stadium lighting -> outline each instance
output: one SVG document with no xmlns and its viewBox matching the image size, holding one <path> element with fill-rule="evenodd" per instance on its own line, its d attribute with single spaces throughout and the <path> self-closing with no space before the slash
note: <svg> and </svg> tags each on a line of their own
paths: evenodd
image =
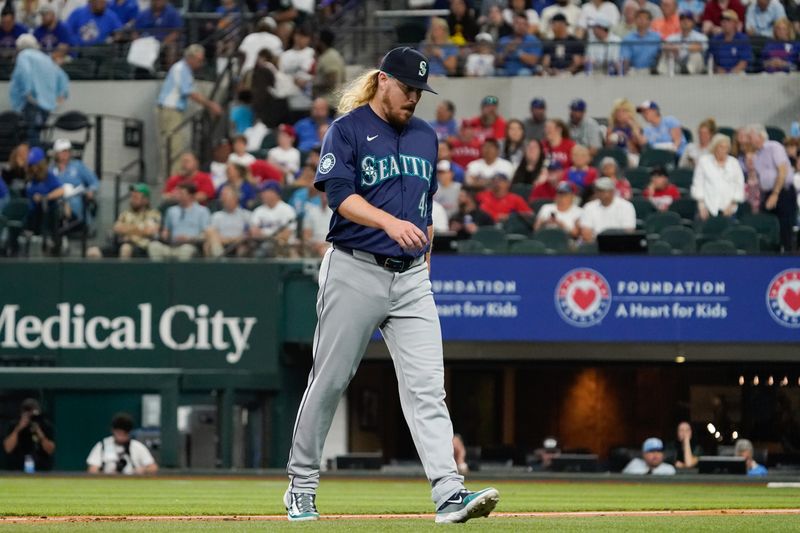
<svg viewBox="0 0 800 533">
<path fill-rule="evenodd" d="M 742 374 L 741 376 L 740 374 L 738 382 L 740 386 L 743 386 L 745 382 L 745 378 Z"/>
<path fill-rule="evenodd" d="M 773 386 L 774 382 L 774 380 L 773 376 L 770 375 L 768 378 L 767 383 L 768 386 Z"/>
<path fill-rule="evenodd" d="M 732 434 L 732 439 L 734 440 L 738 439 L 738 433 L 737 431 L 733 431 Z"/>
<path fill-rule="evenodd" d="M 677 355 L 675 359 L 675 362 L 679 364 L 684 363 L 686 360 L 685 356 L 681 355 Z"/>
<path fill-rule="evenodd" d="M 758 386 L 760 381 L 758 375 L 755 375 L 753 379 L 753 384 L 754 386 Z"/>
<path fill-rule="evenodd" d="M 708 430 L 710 434 L 714 434 L 716 431 L 716 429 L 713 423 L 709 422 L 707 425 L 707 430 Z"/>
<path fill-rule="evenodd" d="M 788 386 L 788 377 L 786 376 L 784 376 L 779 385 L 783 387 Z"/>
<path fill-rule="evenodd" d="M 720 441 L 722 440 L 721 435 L 721 434 L 718 430 L 714 435 L 717 440 Z"/>
</svg>

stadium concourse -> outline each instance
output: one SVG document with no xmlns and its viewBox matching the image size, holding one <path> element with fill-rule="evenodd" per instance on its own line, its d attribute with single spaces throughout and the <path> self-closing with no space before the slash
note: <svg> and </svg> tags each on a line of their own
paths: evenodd
<svg viewBox="0 0 800 533">
<path fill-rule="evenodd" d="M 319 268 L 333 211 L 312 182 L 331 157 L 321 149 L 343 86 L 397 45 L 411 45 L 426 55 L 431 87 L 415 111 L 438 136 L 431 279 L 444 345 L 446 399 L 455 430 L 454 455 L 470 486 L 489 479 L 503 494 L 497 517 L 480 524 L 494 530 L 548 529 L 605 530 L 792 529 L 800 479 L 800 270 L 797 264 L 800 167 L 797 6 L 777 0 L 639 1 L 436 1 L 149 2 L 90 0 L 87 5 L 8 1 L 0 18 L 0 347 L 0 432 L 3 439 L 0 526 L 64 529 L 116 528 L 179 530 L 224 520 L 224 529 L 247 529 L 280 515 L 293 422 L 312 364 Z M 323 478 L 317 503 L 330 528 L 415 530 L 432 515 L 416 447 L 405 425 L 391 357 L 377 332 L 334 416 L 323 454 Z M 353 165 L 367 180 L 391 177 L 375 156 Z M 109 503 L 109 492 L 131 495 Z"/>
</svg>

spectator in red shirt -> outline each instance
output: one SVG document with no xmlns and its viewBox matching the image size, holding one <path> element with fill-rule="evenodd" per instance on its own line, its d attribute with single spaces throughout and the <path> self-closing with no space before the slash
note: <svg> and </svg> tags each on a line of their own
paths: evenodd
<svg viewBox="0 0 800 533">
<path fill-rule="evenodd" d="M 559 162 L 564 169 L 572 166 L 571 152 L 576 143 L 570 139 L 569 130 L 565 122 L 559 119 L 549 119 L 545 124 L 545 138 L 542 144 L 543 151 L 547 160 Z"/>
<path fill-rule="evenodd" d="M 573 148 L 571 154 L 573 165 L 567 170 L 566 177 L 567 181 L 575 185 L 579 193 L 586 189 L 597 179 L 598 175 L 597 170 L 590 165 L 591 161 L 591 156 L 590 151 L 587 147 L 577 144 Z"/>
<path fill-rule="evenodd" d="M 451 154 L 452 161 L 464 169 L 471 162 L 480 158 L 481 154 L 482 141 L 476 135 L 476 125 L 474 119 L 466 119 L 462 121 L 458 136 L 450 140 Z"/>
<path fill-rule="evenodd" d="M 205 205 L 216 196 L 214 186 L 210 175 L 199 170 L 199 163 L 196 156 L 190 152 L 186 152 L 181 157 L 179 165 L 180 170 L 178 174 L 171 176 L 166 182 L 162 195 L 163 202 L 177 203 L 177 186 L 182 183 L 193 183 L 195 190 L 195 200 L 202 205 Z"/>
<path fill-rule="evenodd" d="M 563 166 L 557 161 L 551 161 L 548 165 L 544 180 L 536 185 L 531 192 L 529 199 L 531 201 L 544 199 L 547 200 L 554 200 L 556 197 L 558 184 L 564 180 L 564 173 Z"/>
<path fill-rule="evenodd" d="M 249 166 L 250 172 L 259 184 L 268 181 L 274 181 L 283 184 L 284 174 L 282 170 L 268 161 L 257 159 Z"/>
<path fill-rule="evenodd" d="M 609 177 L 614 183 L 617 194 L 619 196 L 626 200 L 630 200 L 632 196 L 632 188 L 629 181 L 627 179 L 620 175 L 617 161 L 611 157 L 606 157 L 601 160 L 600 169 L 600 173 L 601 177 Z"/>
<path fill-rule="evenodd" d="M 650 182 L 647 188 L 643 192 L 643 196 L 649 199 L 659 211 L 667 211 L 672 202 L 680 198 L 680 192 L 676 186 L 670 183 L 667 173 L 663 168 L 654 168 L 650 174 Z"/>
<path fill-rule="evenodd" d="M 480 193 L 477 198 L 480 203 L 480 209 L 492 217 L 495 222 L 501 222 L 506 221 L 510 213 L 532 214 L 531 208 L 522 197 L 510 191 L 511 183 L 508 175 L 498 173 L 493 178 L 489 189 Z"/>
<path fill-rule="evenodd" d="M 730 9 L 736 12 L 739 21 L 745 21 L 745 9 L 740 0 L 708 0 L 701 19 L 702 27 L 702 31 L 709 36 L 720 34 L 722 30 L 721 24 L 723 11 Z M 741 22 L 737 30 L 741 32 Z"/>
<path fill-rule="evenodd" d="M 506 123 L 504 118 L 498 114 L 497 109 L 499 101 L 497 97 L 489 95 L 483 98 L 481 102 L 481 112 L 479 116 L 474 117 L 473 121 L 477 128 L 476 135 L 482 143 L 486 138 L 493 138 L 499 141 L 505 137 Z"/>
</svg>

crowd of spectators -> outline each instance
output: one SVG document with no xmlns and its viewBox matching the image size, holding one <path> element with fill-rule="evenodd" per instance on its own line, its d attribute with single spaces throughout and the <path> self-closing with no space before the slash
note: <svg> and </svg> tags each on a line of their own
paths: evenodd
<svg viewBox="0 0 800 533">
<path fill-rule="evenodd" d="M 624 75 L 636 73 L 695 74 L 709 70 L 718 74 L 759 71 L 786 72 L 797 70 L 800 49 L 794 35 L 800 30 L 800 11 L 794 2 L 787 0 L 753 0 L 745 4 L 736 0 L 591 0 L 436 0 L 432 6 L 450 10 L 446 17 L 435 17 L 428 21 L 426 38 L 418 46 L 431 60 L 431 75 L 498 76 L 563 75 L 602 73 Z"/>
</svg>

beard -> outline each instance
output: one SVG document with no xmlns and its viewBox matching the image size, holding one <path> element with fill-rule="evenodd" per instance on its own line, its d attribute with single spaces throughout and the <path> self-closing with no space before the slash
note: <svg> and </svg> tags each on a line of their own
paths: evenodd
<svg viewBox="0 0 800 533">
<path fill-rule="evenodd" d="M 388 94 L 385 94 L 382 99 L 383 108 L 388 122 L 395 128 L 401 129 L 407 125 L 413 115 L 416 106 L 415 104 L 402 106 L 398 108 L 394 108 L 391 102 Z"/>
</svg>

